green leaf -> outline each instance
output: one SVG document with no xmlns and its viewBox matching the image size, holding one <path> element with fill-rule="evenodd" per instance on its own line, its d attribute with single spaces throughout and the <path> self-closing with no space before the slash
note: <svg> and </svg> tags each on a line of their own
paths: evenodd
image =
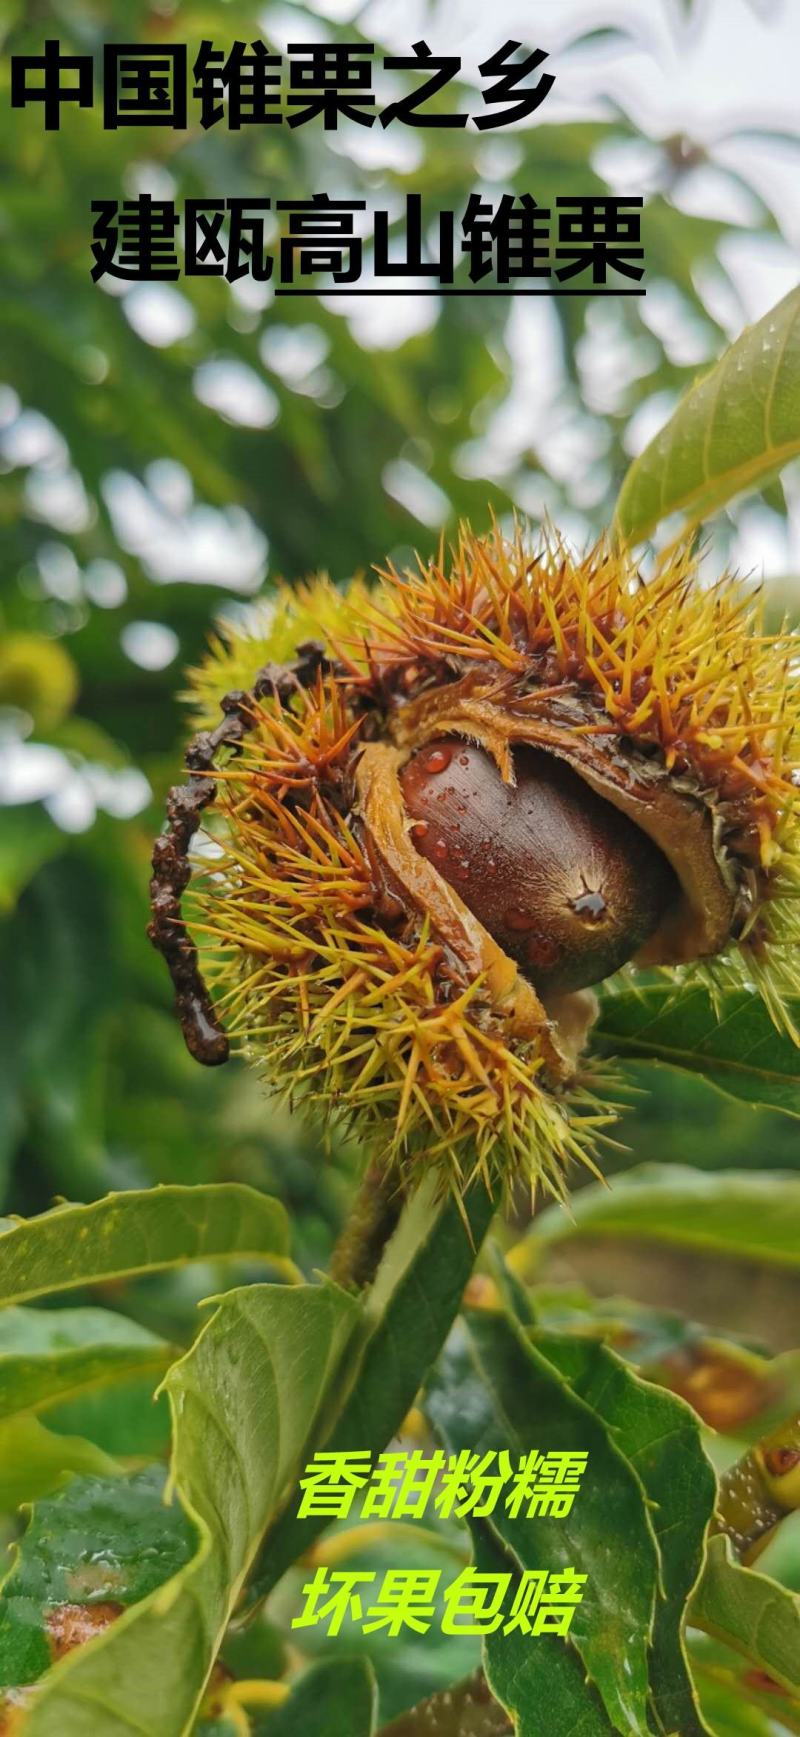
<svg viewBox="0 0 800 1737">
<path fill-rule="evenodd" d="M 794 1711 L 800 1715 L 800 1599 L 771 1578 L 734 1560 L 728 1538 L 718 1537 L 710 1541 L 705 1566 L 690 1607 L 690 1621 L 742 1656 L 782 1687 L 798 1703 Z"/>
<path fill-rule="evenodd" d="M 33 1501 L 60 1487 L 76 1473 L 113 1474 L 119 1469 L 113 1459 L 92 1442 L 81 1437 L 63 1435 L 46 1428 L 33 1414 L 20 1414 L 14 1417 L 0 1420 L 0 1513 L 12 1513 L 23 1504 Z"/>
<path fill-rule="evenodd" d="M 12 1306 L 0 1311 L 0 1417 L 24 1410 L 38 1410 L 104 1385 L 163 1371 L 175 1355 L 174 1349 L 145 1328 L 117 1313 L 92 1307 L 50 1311 Z"/>
<path fill-rule="evenodd" d="M 152 1466 L 125 1476 L 88 1476 L 76 1478 L 65 1491 L 35 1504 L 29 1524 L 16 1551 L 15 1567 L 4 1588 L 4 1598 L 20 1597 L 46 1608 L 68 1604 L 90 1604 L 112 1600 L 126 1606 L 137 1604 L 192 1560 L 198 1540 L 181 1506 L 165 1501 L 166 1472 L 164 1467 Z"/>
<path fill-rule="evenodd" d="M 701 1570 L 705 1532 L 714 1510 L 716 1480 L 702 1445 L 698 1418 L 683 1401 L 639 1377 L 604 1343 L 584 1337 L 537 1333 L 535 1342 L 588 1405 L 605 1420 L 617 1444 L 638 1473 L 648 1500 L 661 1557 L 661 1584 L 656 1606 L 650 1664 L 651 1696 L 659 1730 L 668 1733 L 679 1730 L 682 1737 L 703 1737 L 706 1728 L 700 1721 L 688 1669 L 682 1629 L 686 1603 Z"/>
<path fill-rule="evenodd" d="M 121 1459 L 150 1460 L 167 1458 L 170 1445 L 170 1422 L 168 1401 L 164 1392 L 153 1393 L 153 1376 L 145 1377 L 88 1389 L 75 1397 L 58 1403 L 47 1414 L 48 1425 L 60 1431 L 78 1433 L 95 1442 L 107 1452 Z"/>
<path fill-rule="evenodd" d="M 800 1270 L 800 1176 L 790 1172 L 701 1172 L 687 1166 L 647 1164 L 613 1178 L 611 1185 L 593 1184 L 579 1191 L 572 1199 L 569 1212 L 551 1206 L 535 1220 L 531 1233 L 534 1243 L 557 1244 L 581 1238 L 641 1239 L 650 1244 L 664 1243 L 786 1268 Z"/>
<path fill-rule="evenodd" d="M 613 1737 L 620 1727 L 610 1719 L 595 1686 L 588 1678 L 577 1648 L 547 1633 L 532 1639 L 518 1630 L 510 1635 L 495 1634 L 484 1641 L 484 1667 L 489 1685 L 500 1703 L 513 1715 L 515 1737 L 560 1737 Z M 473 1528 L 475 1543 L 475 1564 L 481 1573 L 500 1573 L 519 1568 L 515 1558 L 502 1549 L 489 1524 L 478 1521 Z"/>
<path fill-rule="evenodd" d="M 539 1514 L 533 1524 L 523 1513 L 515 1519 L 500 1505 L 492 1512 L 492 1528 L 523 1569 L 556 1571 L 572 1566 L 589 1575 L 582 1604 L 577 1607 L 565 1646 L 578 1654 L 582 1675 L 595 1687 L 613 1727 L 628 1736 L 647 1733 L 647 1648 L 651 1637 L 659 1575 L 659 1555 L 639 1477 L 618 1448 L 605 1421 L 576 1392 L 512 1319 L 486 1312 L 469 1311 L 464 1326 L 455 1330 L 430 1384 L 424 1405 L 450 1453 L 465 1449 L 510 1451 L 513 1463 L 531 1451 L 587 1451 L 590 1467 L 571 1513 L 559 1519 Z M 535 1659 L 530 1671 L 531 1710 L 544 1693 L 545 1657 L 537 1642 L 525 1641 Z M 494 1649 L 499 1656 L 508 1637 L 502 1636 Z"/>
<path fill-rule="evenodd" d="M 604 995 L 593 1037 L 607 1049 L 627 1059 L 661 1063 L 698 1074 L 727 1095 L 751 1104 L 764 1105 L 793 1116 L 800 1116 L 800 1048 L 787 1036 L 777 1032 L 760 997 L 746 991 L 725 996 L 717 1009 L 706 991 L 699 988 L 677 994 L 673 985 L 661 984 Z"/>
<path fill-rule="evenodd" d="M 278 1709 L 259 1722 L 258 1730 L 266 1737 L 372 1737 L 376 1729 L 377 1693 L 373 1672 L 367 1660 L 354 1658 L 345 1660 L 326 1660 L 314 1666 L 296 1683 L 288 1700 Z"/>
<path fill-rule="evenodd" d="M 379 1737 L 511 1737 L 512 1729 L 507 1712 L 490 1694 L 483 1671 L 477 1671 L 471 1676 L 430 1696 L 380 1730 Z"/>
<path fill-rule="evenodd" d="M 786 1737 L 787 1731 L 800 1732 L 800 1723 L 792 1717 L 790 1701 L 744 1668 L 742 1661 L 726 1647 L 715 1642 L 706 1635 L 693 1630 L 689 1636 L 689 1653 L 703 1713 L 716 1737 Z"/>
<path fill-rule="evenodd" d="M 762 487 L 800 452 L 800 289 L 795 289 L 757 323 L 746 329 L 719 361 L 688 390 L 666 425 L 634 461 L 625 477 L 617 504 L 614 524 L 625 539 L 634 543 L 650 536 L 661 520 L 673 512 L 683 512 L 688 526 L 695 526 L 739 494 Z"/>
<path fill-rule="evenodd" d="M 534 1293 L 537 1326 L 548 1331 L 601 1338 L 648 1382 L 678 1394 L 707 1425 L 741 1441 L 756 1441 L 794 1410 L 800 1410 L 800 1353 L 794 1351 L 777 1358 L 768 1358 L 729 1337 L 713 1336 L 679 1311 L 654 1308 L 618 1295 L 600 1298 L 562 1283 L 537 1284 Z M 652 1249 L 645 1256 L 652 1262 Z"/>
<path fill-rule="evenodd" d="M 197 1541 L 181 1507 L 164 1505 L 165 1470 L 161 1467 L 151 1467 L 127 1477 L 77 1476 L 63 1493 L 37 1502 L 0 1600 L 0 1686 L 19 1687 L 36 1681 L 52 1662 L 50 1637 L 60 1609 L 85 1610 L 88 1628 L 92 1610 L 99 1605 L 98 1619 L 105 1620 L 152 1593 L 191 1559 Z"/>
<path fill-rule="evenodd" d="M 110 1195 L 90 1205 L 66 1204 L 29 1220 L 0 1220 L 0 1303 L 25 1301 L 46 1294 L 123 1276 L 150 1272 L 194 1260 L 234 1256 L 254 1258 L 285 1257 L 288 1246 L 288 1222 L 282 1204 L 243 1184 L 228 1183 L 189 1187 L 174 1185 Z"/>
<path fill-rule="evenodd" d="M 784 488 L 780 477 L 776 476 L 761 491 L 765 504 L 781 516 L 786 517 L 788 509 Z"/>
<path fill-rule="evenodd" d="M 357 1301 L 329 1285 L 286 1287 L 264 1285 L 233 1290 L 220 1300 L 189 1353 L 170 1369 L 165 1382 L 172 1409 L 174 1431 L 171 1484 L 200 1538 L 196 1555 L 170 1580 L 119 1618 L 93 1645 L 68 1653 L 45 1678 L 26 1721 L 26 1737 L 84 1737 L 89 1706 L 94 1737 L 129 1737 L 132 1727 L 143 1737 L 182 1737 L 197 1712 L 204 1687 L 263 1530 L 286 1486 L 299 1475 L 322 1398 L 335 1374 L 358 1312 Z"/>
<path fill-rule="evenodd" d="M 313 1445 L 331 1451 L 382 1450 L 402 1423 L 455 1318 L 478 1252 L 496 1207 L 479 1186 L 469 1191 L 464 1203 L 468 1226 L 453 1201 L 436 1202 L 433 1183 L 421 1185 L 405 1210 L 366 1301 L 360 1355 L 353 1355 L 353 1375 Z M 294 1493 L 268 1536 L 249 1589 L 253 1603 L 266 1595 L 298 1556 L 307 1550 L 326 1523 L 321 1519 L 297 1517 L 298 1497 Z"/>
</svg>

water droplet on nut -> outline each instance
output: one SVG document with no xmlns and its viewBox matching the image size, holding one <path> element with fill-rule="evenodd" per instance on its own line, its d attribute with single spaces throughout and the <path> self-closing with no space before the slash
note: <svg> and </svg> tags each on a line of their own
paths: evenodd
<svg viewBox="0 0 800 1737">
<path fill-rule="evenodd" d="M 439 744 L 423 751 L 421 762 L 425 771 L 430 774 L 437 775 L 445 771 L 450 766 L 454 751 L 452 746 Z"/>
</svg>

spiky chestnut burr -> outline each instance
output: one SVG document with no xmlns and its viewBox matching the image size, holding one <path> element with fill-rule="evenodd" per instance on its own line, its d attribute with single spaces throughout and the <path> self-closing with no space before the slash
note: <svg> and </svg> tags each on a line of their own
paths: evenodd
<svg viewBox="0 0 800 1737">
<path fill-rule="evenodd" d="M 685 549 L 643 585 L 629 556 L 604 543 L 578 561 L 552 536 L 536 551 L 495 531 L 483 540 L 464 532 L 452 557 L 340 593 L 323 580 L 285 595 L 250 630 L 218 641 L 192 683 L 203 729 L 189 750 L 190 782 L 170 796 L 169 829 L 156 846 L 153 935 L 171 963 L 189 1046 L 205 1061 L 223 1060 L 231 1038 L 291 1097 L 312 1097 L 371 1135 L 381 1162 L 414 1169 L 424 1156 L 459 1190 L 478 1172 L 490 1183 L 520 1174 L 562 1192 L 569 1159 L 591 1159 L 598 1133 L 614 1117 L 598 1072 L 584 1057 L 596 1002 L 588 987 L 630 962 L 676 970 L 679 980 L 757 987 L 777 1021 L 790 1025 L 784 998 L 797 989 L 797 689 L 790 679 L 796 647 L 788 632 L 765 638 L 752 597 L 728 580 L 704 589 Z M 203 810 L 218 854 L 195 863 L 187 931 L 180 901 L 191 875 L 186 853 Z"/>
</svg>

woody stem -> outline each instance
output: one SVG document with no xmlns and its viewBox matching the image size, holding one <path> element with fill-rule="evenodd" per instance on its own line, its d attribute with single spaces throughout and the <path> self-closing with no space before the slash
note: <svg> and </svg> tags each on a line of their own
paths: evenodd
<svg viewBox="0 0 800 1737">
<path fill-rule="evenodd" d="M 363 1290 L 373 1281 L 385 1246 L 397 1225 L 403 1205 L 403 1192 L 396 1179 L 374 1162 L 366 1170 L 347 1219 L 334 1248 L 330 1269 L 331 1277 L 345 1289 Z"/>
</svg>

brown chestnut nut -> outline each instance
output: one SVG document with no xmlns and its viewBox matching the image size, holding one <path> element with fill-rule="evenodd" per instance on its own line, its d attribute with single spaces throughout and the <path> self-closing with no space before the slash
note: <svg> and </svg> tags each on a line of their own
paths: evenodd
<svg viewBox="0 0 800 1737">
<path fill-rule="evenodd" d="M 523 745 L 514 749 L 515 784 L 504 782 L 490 753 L 459 738 L 435 739 L 406 763 L 399 775 L 416 848 L 454 888 L 487 931 L 518 964 L 539 993 L 554 994 L 590 986 L 613 974 L 639 950 L 679 895 L 676 877 L 662 853 L 632 820 L 596 794 L 568 765 L 552 754 Z"/>
</svg>

